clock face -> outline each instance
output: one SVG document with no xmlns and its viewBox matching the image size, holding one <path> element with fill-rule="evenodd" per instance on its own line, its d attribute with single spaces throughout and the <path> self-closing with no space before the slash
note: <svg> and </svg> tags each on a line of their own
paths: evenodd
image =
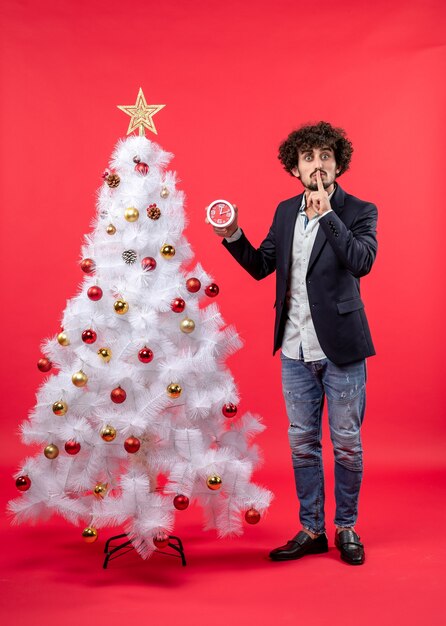
<svg viewBox="0 0 446 626">
<path fill-rule="evenodd" d="M 207 214 L 209 222 L 214 226 L 222 228 L 230 225 L 233 221 L 235 217 L 235 212 L 233 206 L 228 201 L 224 200 L 216 200 L 210 204 L 207 210 Z"/>
</svg>

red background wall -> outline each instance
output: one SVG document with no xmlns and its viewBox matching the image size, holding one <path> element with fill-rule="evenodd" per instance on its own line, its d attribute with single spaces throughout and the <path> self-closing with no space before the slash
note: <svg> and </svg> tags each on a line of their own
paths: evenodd
<svg viewBox="0 0 446 626">
<path fill-rule="evenodd" d="M 115 105 L 134 103 L 140 85 L 150 103 L 168 105 L 155 118 L 159 144 L 176 155 L 173 163 L 185 192 L 190 223 L 186 234 L 199 260 L 220 285 L 219 304 L 227 323 L 235 323 L 247 345 L 228 363 L 240 386 L 243 409 L 261 413 L 269 429 L 259 439 L 267 461 L 260 475 L 265 484 L 274 484 L 278 500 L 293 496 L 278 359 L 271 356 L 274 276 L 258 284 L 238 267 L 204 223 L 204 208 L 210 200 L 223 196 L 238 203 L 241 223 L 252 242 L 258 244 L 267 232 L 278 201 L 300 192 L 299 184 L 282 170 L 276 156 L 278 143 L 300 123 L 325 119 L 345 128 L 355 147 L 351 170 L 339 180 L 347 191 L 379 205 L 379 254 L 371 275 L 363 279 L 363 295 L 378 354 L 369 361 L 368 409 L 364 429 L 367 467 L 384 474 L 407 469 L 437 470 L 444 465 L 445 406 L 443 393 L 445 336 L 444 307 L 444 235 L 446 223 L 444 194 L 445 86 L 444 80 L 445 10 L 442 0 L 353 0 L 218 2 L 211 0 L 124 3 L 113 0 L 62 2 L 55 0 L 4 0 L 2 4 L 2 83 L 0 165 L 2 308 L 2 427 L 0 445 L 7 489 L 11 491 L 9 474 L 28 452 L 15 433 L 32 406 L 42 375 L 36 369 L 40 340 L 57 332 L 62 311 L 82 278 L 77 262 L 83 234 L 88 231 L 103 170 L 118 138 L 125 135 L 129 119 Z"/>
<path fill-rule="evenodd" d="M 278 201 L 300 192 L 299 183 L 283 171 L 276 157 L 278 143 L 301 122 L 324 119 L 346 128 L 355 148 L 351 170 L 339 180 L 349 192 L 376 203 L 380 211 L 378 259 L 371 275 L 363 279 L 363 293 L 378 355 L 369 361 L 369 401 L 364 433 L 369 462 L 421 464 L 441 462 L 445 427 L 442 386 L 444 339 L 443 237 L 445 221 L 443 182 L 445 122 L 444 50 L 445 14 L 442 1 L 378 2 L 274 2 L 150 2 L 127 5 L 112 0 L 70 3 L 46 1 L 3 2 L 1 141 L 2 272 L 3 358 L 3 459 L 16 463 L 24 454 L 13 434 L 31 406 L 41 377 L 35 366 L 41 339 L 56 332 L 65 303 L 82 277 L 77 265 L 82 238 L 94 213 L 95 193 L 116 140 L 127 132 L 128 118 L 115 105 L 134 103 L 140 85 L 151 103 L 168 105 L 155 118 L 159 137 L 151 137 L 177 156 L 173 163 L 187 195 L 188 237 L 198 258 L 221 286 L 219 302 L 227 323 L 235 322 L 247 345 L 229 364 L 240 385 L 244 408 L 262 413 L 270 431 L 262 439 L 269 464 L 283 463 L 274 451 L 286 445 L 278 359 L 271 358 L 274 276 L 258 284 L 235 264 L 203 222 L 203 206 L 219 196 L 231 198 L 240 206 L 240 223 L 256 245 L 267 232 Z"/>
</svg>

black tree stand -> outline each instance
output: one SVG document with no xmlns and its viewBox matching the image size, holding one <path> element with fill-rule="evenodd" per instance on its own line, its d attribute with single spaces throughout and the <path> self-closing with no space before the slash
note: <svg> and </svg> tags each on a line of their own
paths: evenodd
<svg viewBox="0 0 446 626">
<path fill-rule="evenodd" d="M 121 556 L 134 549 L 131 540 L 128 539 L 119 544 L 113 543 L 117 540 L 129 537 L 126 533 L 110 537 L 106 542 L 104 550 L 106 556 L 103 564 L 103 568 L 106 569 L 110 561 Z M 186 566 L 186 561 L 182 542 L 179 537 L 169 535 L 169 541 L 168 545 L 174 552 L 168 552 L 157 550 L 159 553 L 181 559 L 182 566 Z"/>
</svg>

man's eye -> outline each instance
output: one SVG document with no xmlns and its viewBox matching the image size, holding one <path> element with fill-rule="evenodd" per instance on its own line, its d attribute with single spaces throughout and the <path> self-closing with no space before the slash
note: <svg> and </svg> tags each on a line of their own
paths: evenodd
<svg viewBox="0 0 446 626">
<path fill-rule="evenodd" d="M 311 156 L 310 155 L 306 155 L 304 158 L 304 160 L 309 161 L 311 160 Z"/>
<path fill-rule="evenodd" d="M 322 159 L 327 160 L 329 157 L 329 155 L 327 154 L 323 154 L 321 157 Z"/>
</svg>

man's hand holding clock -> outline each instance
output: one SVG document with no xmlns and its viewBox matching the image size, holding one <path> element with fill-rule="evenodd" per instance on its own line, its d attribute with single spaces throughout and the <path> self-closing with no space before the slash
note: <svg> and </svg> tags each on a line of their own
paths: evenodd
<svg viewBox="0 0 446 626">
<path fill-rule="evenodd" d="M 224 200 L 218 200 L 211 203 L 207 209 L 206 223 L 211 224 L 215 233 L 221 237 L 230 237 L 235 233 L 238 228 L 238 209 L 236 205 Z"/>
</svg>

